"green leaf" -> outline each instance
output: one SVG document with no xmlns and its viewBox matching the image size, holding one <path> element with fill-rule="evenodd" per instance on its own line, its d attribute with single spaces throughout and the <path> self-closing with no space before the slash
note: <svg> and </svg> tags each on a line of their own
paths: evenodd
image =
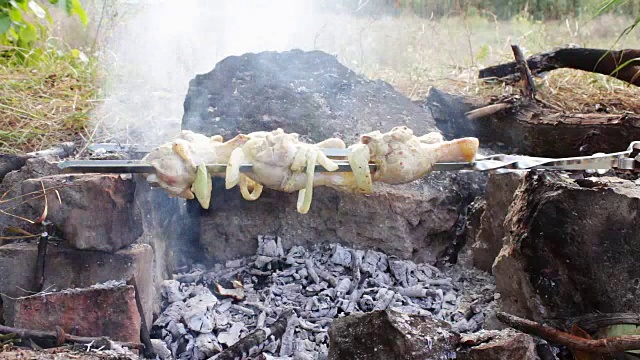
<svg viewBox="0 0 640 360">
<path fill-rule="evenodd" d="M 9 14 L 5 13 L 0 13 L 0 35 L 5 34 L 11 27 L 12 22 L 10 17 Z"/>
<path fill-rule="evenodd" d="M 80 0 L 64 0 L 64 7 L 68 15 L 78 15 L 78 16 L 85 27 L 88 23 L 88 18 L 82 5 Z"/>
<path fill-rule="evenodd" d="M 10 10 L 9 11 L 9 15 L 12 21 L 17 24 L 20 25 L 25 22 L 24 21 L 21 11 L 17 8 L 14 8 Z"/>
<path fill-rule="evenodd" d="M 21 28 L 18 34 L 19 36 L 20 41 L 24 43 L 26 45 L 38 39 L 38 33 L 36 27 L 32 24 L 25 24 L 27 25 L 22 28 Z"/>
</svg>

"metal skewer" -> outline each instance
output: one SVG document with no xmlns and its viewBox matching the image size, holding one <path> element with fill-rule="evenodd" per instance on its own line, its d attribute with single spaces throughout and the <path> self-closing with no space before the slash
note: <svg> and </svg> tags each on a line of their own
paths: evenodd
<svg viewBox="0 0 640 360">
<path fill-rule="evenodd" d="M 474 162 L 456 162 L 436 163 L 431 171 L 500 171 L 540 169 L 553 170 L 607 170 L 613 168 L 631 170 L 640 170 L 640 156 L 631 156 L 634 152 L 640 150 L 640 140 L 631 143 L 625 151 L 607 154 L 598 154 L 590 156 L 561 158 L 557 159 L 516 155 L 508 155 L 502 154 L 487 156 L 478 156 Z M 58 163 L 59 168 L 68 173 L 156 173 L 155 168 L 151 165 L 140 160 L 67 160 Z M 343 158 L 348 156 L 350 149 L 341 149 L 323 148 L 322 151 L 329 157 Z M 207 164 L 208 171 L 213 174 L 225 174 L 227 164 Z M 352 171 L 348 161 L 332 159 L 338 166 L 337 172 L 348 172 Z M 118 144 L 96 144 L 94 148 L 104 148 L 113 145 L 110 149 L 126 149 Z M 240 172 L 252 172 L 252 164 L 245 164 L 240 167 Z M 316 165 L 315 172 L 329 172 L 320 165 Z M 373 173 L 376 169 L 375 163 L 369 163 L 369 170 Z M 136 149 L 141 149 L 145 146 L 137 146 Z"/>
</svg>

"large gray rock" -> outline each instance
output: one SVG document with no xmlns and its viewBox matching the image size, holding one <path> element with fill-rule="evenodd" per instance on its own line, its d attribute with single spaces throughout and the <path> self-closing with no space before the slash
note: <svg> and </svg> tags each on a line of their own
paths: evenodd
<svg viewBox="0 0 640 360">
<path fill-rule="evenodd" d="M 135 180 L 131 175 L 95 174 L 62 174 L 54 162 L 60 159 L 55 157 L 29 158 L 23 167 L 6 175 L 0 187 L 4 196 L 3 206 L 7 212 L 15 216 L 0 216 L 1 233 L 6 236 L 16 235 L 9 229 L 18 228 L 36 234 L 42 231 L 43 227 L 22 219 L 36 220 L 44 214 L 44 219 L 52 224 L 58 235 L 66 240 L 69 245 L 81 250 L 116 251 L 133 243 L 141 236 L 143 230 L 140 209 L 134 204 Z M 43 195 L 43 190 L 47 192 L 46 201 Z"/>
<path fill-rule="evenodd" d="M 284 52 L 260 52 L 228 57 L 219 62 L 212 71 L 195 77 L 190 83 L 184 106 L 182 128 L 210 135 L 219 134 L 226 139 L 241 133 L 282 128 L 288 132 L 294 132 L 316 142 L 335 136 L 342 138 L 347 143 L 355 142 L 359 134 L 376 130 L 387 131 L 396 126 L 405 125 L 413 129 L 418 135 L 437 130 L 431 114 L 392 88 L 388 83 L 366 79 L 339 63 L 335 56 L 319 51 L 292 50 Z"/>
<path fill-rule="evenodd" d="M 473 266 L 490 273 L 495 259 L 502 248 L 503 244 L 503 239 L 505 234 L 504 223 L 508 210 L 513 200 L 514 194 L 524 176 L 524 172 L 510 172 L 502 174 L 493 173 L 488 176 L 485 194 L 483 198 L 482 212 L 478 219 L 478 223 L 470 223 L 469 236 L 468 240 L 472 259 Z"/>
<path fill-rule="evenodd" d="M 315 189 L 311 208 L 308 214 L 301 214 L 296 211 L 297 194 L 265 190 L 257 201 L 247 201 L 242 198 L 237 187 L 227 192 L 219 181 L 215 184 L 210 210 L 203 210 L 200 229 L 201 241 L 212 259 L 222 261 L 241 256 L 254 255 L 257 249 L 257 236 L 263 234 L 280 235 L 286 248 L 296 245 L 311 246 L 320 243 L 340 243 L 357 249 L 375 249 L 404 259 L 432 263 L 449 257 L 455 246 L 456 228 L 461 214 L 474 197 L 481 195 L 483 174 L 438 174 L 434 173 L 431 177 L 414 183 L 396 186 L 377 184 L 375 193 L 366 196 L 339 192 L 328 188 L 320 187 Z"/>
<path fill-rule="evenodd" d="M 573 317 L 589 313 L 639 312 L 640 269 L 637 264 L 640 254 L 640 185 L 631 181 L 614 178 L 600 178 L 572 180 L 557 173 L 545 173 L 529 172 L 516 193 L 505 223 L 505 243 L 493 267 L 497 288 L 502 296 L 502 311 L 538 321 L 551 318 Z"/>
<path fill-rule="evenodd" d="M 457 360 L 496 360 L 501 359 L 534 360 L 539 359 L 536 350 L 536 345 L 533 337 L 527 334 L 509 328 L 499 331 L 483 331 L 461 337 L 461 347 L 457 349 Z"/>
<path fill-rule="evenodd" d="M 448 323 L 433 319 L 427 316 L 410 315 L 390 310 L 355 314 L 335 319 L 329 329 L 329 360 L 336 360 L 411 360 L 436 359 L 443 360 L 456 358 L 455 352 L 460 336 L 452 331 Z"/>
<path fill-rule="evenodd" d="M 466 207 L 483 191 L 485 175 L 481 174 L 434 174 L 410 184 L 391 186 L 377 184 L 375 194 L 365 196 L 338 192 L 327 188 L 316 188 L 310 212 L 304 216 L 296 212 L 297 195 L 265 190 L 259 200 L 251 202 L 243 200 L 237 188 L 226 192 L 219 180 L 215 182 L 211 210 L 204 210 L 200 228 L 201 241 L 212 259 L 223 260 L 255 254 L 257 236 L 263 234 L 279 234 L 286 246 L 314 244 L 318 242 L 338 242 L 357 248 L 378 249 L 400 257 L 429 262 L 456 255 L 456 231 Z M 398 125 L 407 125 L 418 135 L 437 130 L 429 112 L 397 92 L 388 83 L 367 80 L 342 65 L 331 55 L 318 51 L 293 50 L 285 52 L 265 52 L 225 58 L 211 71 L 192 80 L 185 102 L 182 128 L 206 134 L 219 134 L 227 138 L 237 134 L 281 128 L 285 131 L 299 133 L 307 141 L 319 141 L 334 136 L 340 137 L 348 144 L 356 142 L 360 134 L 374 130 L 387 131 Z"/>
</svg>

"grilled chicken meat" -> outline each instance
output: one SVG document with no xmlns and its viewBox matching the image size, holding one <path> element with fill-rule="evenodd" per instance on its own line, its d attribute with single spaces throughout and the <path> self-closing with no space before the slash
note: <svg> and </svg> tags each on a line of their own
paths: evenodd
<svg viewBox="0 0 640 360">
<path fill-rule="evenodd" d="M 376 164 L 376 170 L 372 175 L 372 180 L 392 184 L 399 184 L 411 182 L 425 176 L 432 171 L 435 162 L 468 162 L 474 160 L 479 146 L 478 138 L 462 138 L 444 142 L 441 135 L 437 133 L 431 133 L 418 137 L 414 135 L 412 130 L 405 126 L 397 127 L 386 133 L 375 131 L 361 136 L 361 143 L 366 145 L 369 149 L 370 155 L 370 160 Z"/>
<path fill-rule="evenodd" d="M 176 196 L 188 199 L 194 199 L 192 186 L 196 179 L 199 166 L 210 163 L 227 163 L 232 151 L 245 143 L 249 138 L 245 135 L 239 135 L 225 143 L 219 135 L 209 137 L 189 131 L 182 131 L 175 139 L 154 149 L 142 159 L 155 168 L 156 173 L 148 175 L 146 179 L 151 185 L 163 188 L 172 196 Z"/>
<path fill-rule="evenodd" d="M 198 198 L 203 207 L 208 208 L 211 194 L 211 177 L 204 164 L 227 164 L 225 182 L 227 190 L 237 185 L 246 201 L 259 199 L 263 187 L 284 192 L 299 191 L 298 212 L 306 213 L 310 206 L 314 187 L 327 186 L 343 192 L 372 193 L 374 181 L 396 184 L 412 182 L 430 173 L 435 162 L 472 161 L 475 157 L 480 142 L 475 138 L 467 138 L 445 141 L 441 134 L 433 132 L 417 138 L 409 128 L 402 126 L 385 133 L 375 131 L 361 136 L 360 142 L 349 146 L 350 151 L 347 159 L 351 167 L 352 172 L 334 172 L 339 166 L 322 152 L 322 148 L 347 148 L 341 139 L 331 138 L 316 144 L 303 143 L 297 133 L 286 133 L 281 129 L 257 132 L 238 136 L 226 142 L 219 136 L 208 137 L 185 130 L 174 140 L 155 149 L 144 158 L 156 169 L 156 174 L 149 175 L 147 179 L 152 185 L 162 187 L 172 196 L 178 196 L 188 199 Z M 244 164 L 252 164 L 252 172 L 240 173 L 240 166 Z M 372 174 L 369 169 L 369 162 L 375 163 L 376 169 Z M 315 173 L 316 164 L 322 166 L 325 171 Z"/>
</svg>

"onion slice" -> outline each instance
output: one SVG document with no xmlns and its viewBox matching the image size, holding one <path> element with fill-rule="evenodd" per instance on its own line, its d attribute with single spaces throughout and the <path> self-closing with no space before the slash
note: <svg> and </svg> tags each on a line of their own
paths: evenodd
<svg viewBox="0 0 640 360">
<path fill-rule="evenodd" d="M 226 189 L 230 189 L 237 185 L 240 179 L 240 167 L 245 160 L 244 152 L 242 148 L 235 148 L 232 152 L 229 158 L 228 163 L 226 170 L 225 177 L 225 185 Z"/>
<path fill-rule="evenodd" d="M 350 147 L 351 149 L 348 156 L 348 160 L 355 178 L 357 188 L 356 193 L 373 193 L 373 183 L 371 174 L 369 170 L 369 162 L 370 158 L 369 147 L 364 144 L 355 144 Z"/>
<path fill-rule="evenodd" d="M 239 184 L 241 193 L 244 199 L 250 201 L 254 201 L 258 199 L 261 194 L 263 189 L 263 185 L 256 182 L 245 175 L 240 176 Z M 249 187 L 252 187 L 252 192 L 249 191 Z"/>
<path fill-rule="evenodd" d="M 201 206 L 205 209 L 209 208 L 210 204 L 212 189 L 212 180 L 210 175 L 207 170 L 206 165 L 203 164 L 198 166 L 196 175 L 196 179 L 192 185 L 192 190 Z"/>
<path fill-rule="evenodd" d="M 305 214 L 309 211 L 312 199 L 313 193 L 313 184 L 315 171 L 315 167 L 318 155 L 318 150 L 314 149 L 310 149 L 307 153 L 307 158 L 306 185 L 305 189 L 300 190 L 297 203 L 297 209 L 300 214 Z"/>
</svg>

